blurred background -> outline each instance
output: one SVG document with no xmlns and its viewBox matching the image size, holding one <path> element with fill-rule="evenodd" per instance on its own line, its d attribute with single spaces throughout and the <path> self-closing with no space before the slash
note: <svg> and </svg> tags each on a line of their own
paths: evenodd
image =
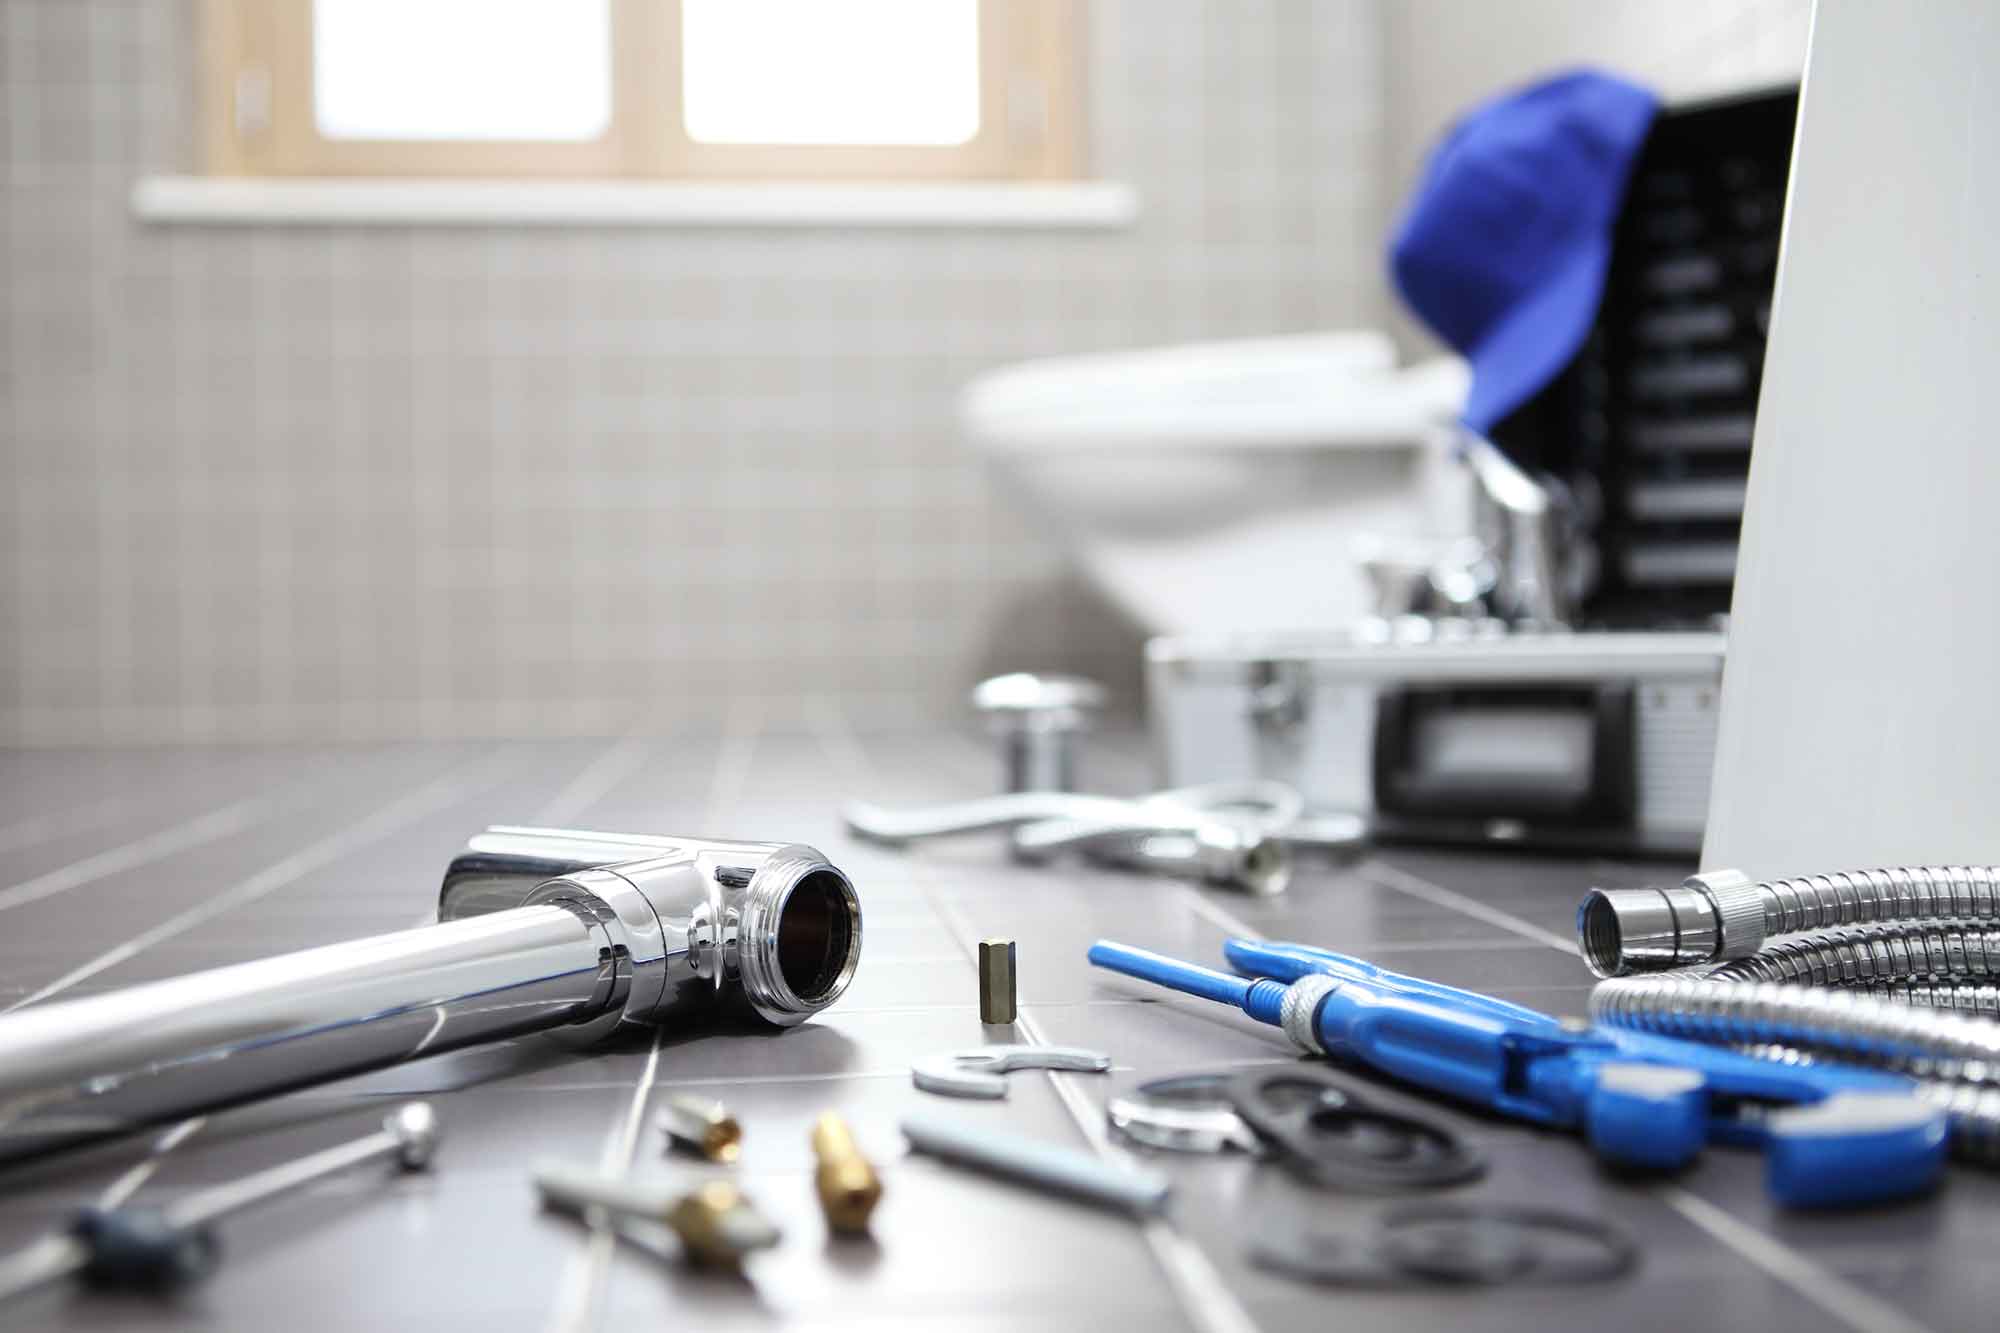
<svg viewBox="0 0 2000 1333">
<path fill-rule="evenodd" d="M 1069 148 L 1014 174 L 1041 182 L 1033 209 L 987 200 L 919 219 L 729 218 L 732 189 L 799 174 L 796 164 L 729 163 L 694 173 L 737 180 L 680 219 L 524 221 L 519 198 L 452 221 L 330 221 L 326 200 L 298 214 L 183 187 L 221 164 L 250 174 L 357 175 L 350 161 L 231 161 L 216 145 L 216 88 L 245 134 L 282 126 L 287 89 L 218 67 L 215 25 L 244 19 L 239 7 L 121 0 L 0 0 L 0 293 L 0 507 L 0 743 L 34 745 L 610 733 L 706 724 L 739 709 L 773 720 L 830 698 L 863 723 L 915 726 L 962 714 L 966 687 L 996 669 L 1064 669 L 1097 676 L 1131 699 L 1144 629 L 1094 590 L 963 434 L 959 395 L 982 372 L 1028 359 L 1207 340 L 1352 329 L 1386 329 L 1410 358 L 1435 350 L 1391 296 L 1384 240 L 1432 142 L 1469 103 L 1549 70 L 1588 61 L 1648 83 L 1670 101 L 1796 81 L 1806 41 L 1806 0 L 1166 0 L 1102 0 L 1053 8 L 1075 89 Z M 428 175 L 510 175 L 476 152 L 430 162 Z M 1063 180 L 1113 188 L 1066 204 Z"/>
</svg>

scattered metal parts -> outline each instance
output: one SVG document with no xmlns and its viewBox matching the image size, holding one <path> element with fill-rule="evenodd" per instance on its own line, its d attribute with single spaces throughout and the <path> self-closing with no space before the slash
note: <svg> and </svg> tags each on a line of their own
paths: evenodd
<svg viewBox="0 0 2000 1333">
<path fill-rule="evenodd" d="M 1312 1225 L 1261 1225 L 1247 1248 L 1251 1261 L 1266 1269 L 1318 1283 L 1345 1286 L 1390 1287 L 1419 1286 L 1571 1285 L 1612 1280 L 1633 1271 L 1640 1259 L 1637 1245 L 1625 1230 L 1605 1219 L 1538 1208 L 1488 1204 L 1441 1203 L 1409 1206 L 1380 1215 L 1368 1231 L 1336 1232 Z"/>
<path fill-rule="evenodd" d="M 588 1045 L 637 1028 L 687 1031 L 745 1007 L 776 1028 L 797 1025 L 837 1001 L 859 968 L 863 914 L 848 878 L 807 845 L 682 839 L 615 867 L 581 868 L 532 887 L 526 844 L 545 843 L 548 861 L 602 855 L 609 836 L 515 829 L 508 830 L 489 877 L 460 870 L 437 900 L 439 923 L 0 1013 L 0 1161 L 39 1156 L 63 1147 L 464 1047 L 544 1032 L 563 1045 Z M 731 888 L 716 873 L 748 868 L 749 884 Z"/>
<path fill-rule="evenodd" d="M 1164 1210 L 1171 1194 L 1171 1182 L 1158 1172 L 1115 1164 L 1091 1153 L 926 1116 L 905 1118 L 901 1127 L 913 1150 L 1048 1191 L 1065 1194 L 1098 1205 L 1146 1217 Z"/>
<path fill-rule="evenodd" d="M 739 1122 L 720 1101 L 689 1094 L 674 1094 L 666 1097 L 655 1121 L 670 1143 L 692 1151 L 712 1161 L 728 1164 L 734 1163 L 740 1155 L 742 1133 Z"/>
<path fill-rule="evenodd" d="M 87 1208 L 77 1215 L 67 1235 L 52 1236 L 0 1262 L 0 1300 L 73 1275 L 94 1286 L 163 1291 L 204 1278 L 220 1263 L 221 1249 L 213 1225 L 224 1217 L 331 1174 L 380 1159 L 393 1158 L 403 1171 L 426 1169 L 441 1137 L 438 1119 L 429 1103 L 419 1101 L 400 1105 L 377 1132 L 214 1187 L 188 1194 L 161 1208 Z"/>
<path fill-rule="evenodd" d="M 1340 1189 L 1385 1192 L 1439 1187 L 1477 1178 L 1487 1169 L 1484 1155 L 1443 1124 L 1373 1107 L 1323 1070 L 1307 1064 L 1241 1073 L 1229 1084 L 1229 1101 L 1244 1123 L 1271 1147 L 1273 1157 L 1309 1183 Z"/>
<path fill-rule="evenodd" d="M 925 839 L 1012 828 L 1014 853 L 1024 860 L 1041 861 L 1072 850 L 1105 861 L 1203 881 L 1264 896 L 1282 891 L 1289 881 L 1290 859 L 1282 832 L 1303 810 L 1298 793 L 1283 784 L 1261 780 L 1170 790 L 1132 799 L 1047 791 L 1020 792 L 914 809 L 893 809 L 853 802 L 842 809 L 847 828 L 858 837 L 895 846 Z"/>
<path fill-rule="evenodd" d="M 727 1269 L 737 1269 L 749 1254 L 777 1245 L 781 1233 L 732 1182 L 723 1180 L 710 1181 L 689 1192 L 663 1190 L 556 1164 L 537 1166 L 533 1177 L 544 1204 L 588 1218 L 597 1213 L 622 1234 L 625 1222 L 665 1225 L 680 1239 L 685 1255 L 696 1264 Z"/>
<path fill-rule="evenodd" d="M 1096 682 L 1077 676 L 1020 672 L 991 678 L 980 683 L 971 694 L 972 707 L 983 716 L 1002 749 L 1004 788 L 1008 791 L 1069 791 L 1075 786 L 1077 741 L 1106 701 L 1106 690 Z"/>
<path fill-rule="evenodd" d="M 912 1083 L 919 1089 L 948 1096 L 994 1100 L 1006 1098 L 1008 1086 L 1003 1074 L 1024 1070 L 1045 1070 L 1065 1072 L 1106 1072 L 1112 1067 L 1109 1055 L 1085 1048 L 1025 1045 L 996 1045 L 969 1049 L 920 1062 L 912 1067 Z"/>
<path fill-rule="evenodd" d="M 870 1218 L 882 1195 L 882 1186 L 875 1168 L 860 1151 L 846 1122 L 830 1110 L 818 1117 L 810 1138 L 816 1160 L 815 1187 L 830 1230 L 845 1234 L 862 1234 L 868 1230 Z"/>
<path fill-rule="evenodd" d="M 1106 1112 L 1109 1125 L 1122 1136 L 1145 1147 L 1169 1151 L 1211 1153 L 1236 1150 L 1260 1156 L 1265 1150 L 1262 1141 L 1243 1121 L 1228 1100 L 1227 1089 L 1235 1075 L 1228 1073 L 1186 1075 L 1153 1080 L 1109 1101 Z"/>
<path fill-rule="evenodd" d="M 1015 940 L 1002 938 L 982 939 L 978 945 L 978 965 L 981 1022 L 985 1024 L 1010 1024 L 1015 1021 L 1017 1012 L 1017 950 Z"/>
</svg>

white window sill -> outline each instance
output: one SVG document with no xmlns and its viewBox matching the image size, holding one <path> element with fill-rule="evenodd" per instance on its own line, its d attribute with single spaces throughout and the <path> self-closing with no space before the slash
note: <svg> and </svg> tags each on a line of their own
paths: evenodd
<svg viewBox="0 0 2000 1333">
<path fill-rule="evenodd" d="M 133 212 L 142 221 L 161 224 L 734 227 L 1000 228 L 1115 229 L 1132 226 L 1138 214 L 1138 196 L 1131 186 L 1116 182 L 1007 183 L 714 183 L 595 180 L 299 179 L 154 176 L 137 180 L 130 195 Z"/>
</svg>

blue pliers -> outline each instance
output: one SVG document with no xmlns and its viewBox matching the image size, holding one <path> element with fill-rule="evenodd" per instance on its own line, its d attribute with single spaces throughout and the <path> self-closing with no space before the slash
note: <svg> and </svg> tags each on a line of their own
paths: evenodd
<svg viewBox="0 0 2000 1333">
<path fill-rule="evenodd" d="M 1526 1122 L 1581 1132 L 1602 1161 L 1622 1167 L 1665 1171 L 1685 1166 L 1710 1142 L 1759 1147 L 1765 1154 L 1768 1190 L 1779 1204 L 1796 1207 L 1843 1206 L 1907 1196 L 1932 1188 L 1944 1168 L 1949 1125 L 1944 1111 L 1919 1098 L 1912 1079 L 1849 1066 L 1788 1064 L 1689 1041 L 1565 1020 L 1485 995 L 1389 971 L 1357 958 L 1310 946 L 1236 938 L 1223 946 L 1234 975 L 1103 940 L 1090 947 L 1091 964 L 1243 1009 L 1254 1018 L 1282 1027 L 1300 1046 Z"/>
</svg>

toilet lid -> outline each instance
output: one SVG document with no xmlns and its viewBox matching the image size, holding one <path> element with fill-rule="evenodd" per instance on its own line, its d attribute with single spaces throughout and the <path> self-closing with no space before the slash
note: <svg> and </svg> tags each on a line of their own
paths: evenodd
<svg viewBox="0 0 2000 1333">
<path fill-rule="evenodd" d="M 1162 448 L 1411 448 L 1423 445 L 1462 409 L 1469 382 L 1467 367 L 1454 357 L 1398 368 L 1389 338 L 1372 330 L 1210 343 L 1021 363 L 973 379 L 960 398 L 960 423 L 976 443 L 990 451 Z"/>
</svg>

